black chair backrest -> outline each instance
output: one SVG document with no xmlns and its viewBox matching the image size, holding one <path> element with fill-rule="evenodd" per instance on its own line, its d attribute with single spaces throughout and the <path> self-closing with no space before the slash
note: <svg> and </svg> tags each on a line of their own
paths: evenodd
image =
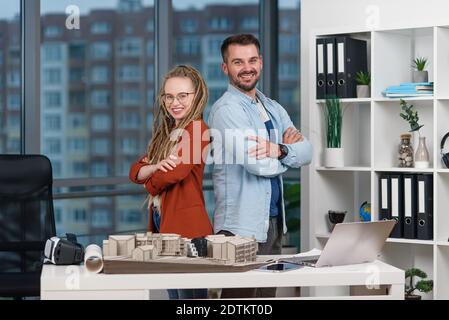
<svg viewBox="0 0 449 320">
<path fill-rule="evenodd" d="M 52 191 L 52 169 L 50 160 L 46 156 L 36 155 L 0 155 L 0 274 L 11 273 L 21 274 L 30 273 L 41 273 L 43 253 L 46 240 L 56 235 Z"/>
</svg>

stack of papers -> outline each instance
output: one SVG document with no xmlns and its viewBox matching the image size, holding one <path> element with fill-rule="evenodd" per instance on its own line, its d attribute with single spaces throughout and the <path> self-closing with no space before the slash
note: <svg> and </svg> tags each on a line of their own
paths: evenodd
<svg viewBox="0 0 449 320">
<path fill-rule="evenodd" d="M 434 89 L 433 82 L 425 82 L 421 83 L 402 83 L 398 86 L 391 86 L 386 89 L 382 92 L 384 96 L 393 98 L 404 97 L 432 96 Z"/>
</svg>

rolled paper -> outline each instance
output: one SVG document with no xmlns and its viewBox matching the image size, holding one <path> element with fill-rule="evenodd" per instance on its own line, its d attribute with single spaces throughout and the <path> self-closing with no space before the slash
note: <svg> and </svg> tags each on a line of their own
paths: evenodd
<svg viewBox="0 0 449 320">
<path fill-rule="evenodd" d="M 90 272 L 95 273 L 100 273 L 103 269 L 103 257 L 101 248 L 97 245 L 93 244 L 88 246 L 87 245 L 85 252 L 85 257 L 84 261 L 86 269 Z"/>
</svg>

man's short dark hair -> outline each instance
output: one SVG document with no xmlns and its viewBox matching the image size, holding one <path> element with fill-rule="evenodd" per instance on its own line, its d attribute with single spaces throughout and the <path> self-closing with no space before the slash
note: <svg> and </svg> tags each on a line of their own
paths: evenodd
<svg viewBox="0 0 449 320">
<path fill-rule="evenodd" d="M 237 34 L 239 35 L 234 35 L 227 38 L 223 41 L 221 48 L 221 52 L 223 60 L 225 63 L 227 57 L 226 57 L 229 46 L 234 44 L 239 45 L 245 46 L 246 45 L 255 45 L 259 53 L 261 48 L 259 40 L 254 36 L 251 34 Z"/>
</svg>

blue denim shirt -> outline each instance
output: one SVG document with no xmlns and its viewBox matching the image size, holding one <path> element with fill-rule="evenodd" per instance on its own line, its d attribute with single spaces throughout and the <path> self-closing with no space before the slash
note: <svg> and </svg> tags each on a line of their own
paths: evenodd
<svg viewBox="0 0 449 320">
<path fill-rule="evenodd" d="M 311 162 L 312 158 L 312 146 L 306 138 L 301 142 L 285 146 L 289 149 L 288 156 L 281 160 L 269 158 L 259 160 L 249 157 L 247 153 L 248 149 L 256 145 L 256 142 L 247 140 L 247 136 L 260 136 L 266 140 L 270 140 L 264 123 L 259 114 L 256 101 L 229 84 L 227 92 L 212 106 L 208 123 L 212 135 L 213 180 L 216 204 L 214 214 L 214 231 L 226 230 L 242 236 L 255 237 L 258 242 L 266 242 L 269 223 L 269 217 L 271 194 L 271 184 L 269 178 L 279 176 L 281 187 L 283 231 L 287 233 L 282 183 L 282 175 L 289 167 L 298 168 Z M 288 127 L 295 127 L 285 109 L 275 101 L 264 96 L 262 92 L 257 89 L 257 97 L 263 103 L 273 123 L 276 144 L 282 143 L 283 134 Z"/>
</svg>

